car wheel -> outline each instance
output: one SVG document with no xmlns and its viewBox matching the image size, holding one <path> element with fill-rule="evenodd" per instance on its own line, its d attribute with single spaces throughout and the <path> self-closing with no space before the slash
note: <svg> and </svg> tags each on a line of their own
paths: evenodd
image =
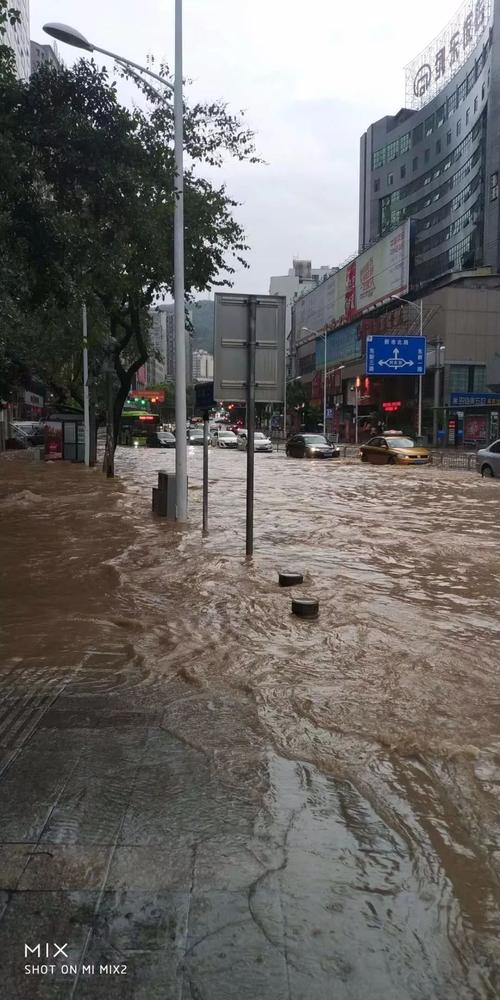
<svg viewBox="0 0 500 1000">
<path fill-rule="evenodd" d="M 388 458 L 387 463 L 389 465 L 395 465 L 395 458 L 392 456 Z"/>
<path fill-rule="evenodd" d="M 486 464 L 481 467 L 481 476 L 490 478 L 494 477 L 494 473 L 492 468 L 490 465 Z"/>
<path fill-rule="evenodd" d="M 362 454 L 361 457 L 361 462 L 367 463 L 368 461 L 368 457 L 364 454 Z"/>
</svg>

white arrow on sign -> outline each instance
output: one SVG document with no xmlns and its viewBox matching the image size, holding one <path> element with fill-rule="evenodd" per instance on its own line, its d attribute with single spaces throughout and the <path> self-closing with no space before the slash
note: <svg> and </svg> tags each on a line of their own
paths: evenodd
<svg viewBox="0 0 500 1000">
<path fill-rule="evenodd" d="M 396 347 L 393 352 L 393 357 L 391 357 L 386 360 L 379 360 L 379 366 L 385 366 L 391 368 L 395 370 L 400 369 L 406 366 L 413 366 L 414 362 L 411 360 L 406 360 L 400 357 L 400 353 L 398 348 Z"/>
</svg>

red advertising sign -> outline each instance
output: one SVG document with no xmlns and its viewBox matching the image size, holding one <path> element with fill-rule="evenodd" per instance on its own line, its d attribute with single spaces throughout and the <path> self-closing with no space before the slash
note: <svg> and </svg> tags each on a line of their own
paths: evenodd
<svg viewBox="0 0 500 1000">
<path fill-rule="evenodd" d="M 45 460 L 62 460 L 63 456 L 63 423 L 54 421 L 46 423 L 44 428 L 45 434 Z"/>
<path fill-rule="evenodd" d="M 466 415 L 464 422 L 464 440 L 470 442 L 483 442 L 487 440 L 488 436 L 488 415 Z"/>
<path fill-rule="evenodd" d="M 382 407 L 385 412 L 394 412 L 398 411 L 401 407 L 401 401 L 396 401 L 392 402 L 383 402 Z"/>
</svg>

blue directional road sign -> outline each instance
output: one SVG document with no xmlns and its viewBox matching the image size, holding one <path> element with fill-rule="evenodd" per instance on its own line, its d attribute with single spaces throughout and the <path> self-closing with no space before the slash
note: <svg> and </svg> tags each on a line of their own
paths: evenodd
<svg viewBox="0 0 500 1000">
<path fill-rule="evenodd" d="M 424 375 L 426 370 L 426 337 L 394 334 L 390 336 L 376 335 L 369 335 L 366 339 L 366 375 Z"/>
</svg>

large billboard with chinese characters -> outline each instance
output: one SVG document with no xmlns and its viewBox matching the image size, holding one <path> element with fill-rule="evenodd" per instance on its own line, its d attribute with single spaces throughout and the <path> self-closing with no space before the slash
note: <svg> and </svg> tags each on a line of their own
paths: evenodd
<svg viewBox="0 0 500 1000">
<path fill-rule="evenodd" d="M 303 339 L 302 330 L 318 332 L 347 324 L 378 304 L 388 300 L 393 295 L 402 295 L 408 292 L 411 248 L 411 223 L 409 219 L 392 232 L 378 241 L 343 268 L 330 276 L 314 289 L 297 299 L 294 305 L 294 326 L 297 342 Z"/>
<path fill-rule="evenodd" d="M 406 90 L 405 106 L 414 109 L 420 109 L 436 96 L 453 78 L 478 46 L 484 44 L 491 23 L 493 7 L 493 0 L 465 0 L 461 7 L 439 35 L 413 60 L 405 68 Z"/>
</svg>

